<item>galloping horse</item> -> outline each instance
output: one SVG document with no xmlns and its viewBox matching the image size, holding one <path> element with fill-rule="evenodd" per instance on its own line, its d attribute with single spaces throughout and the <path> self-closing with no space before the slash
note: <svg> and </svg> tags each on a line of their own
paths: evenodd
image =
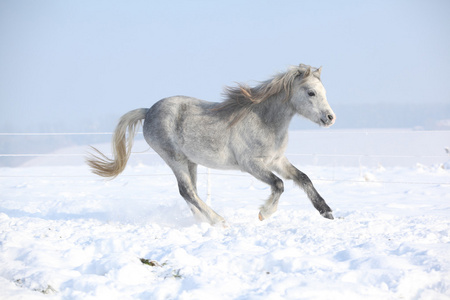
<svg viewBox="0 0 450 300">
<path fill-rule="evenodd" d="M 294 115 L 299 114 L 324 127 L 328 127 L 334 124 L 336 118 L 326 99 L 326 93 L 320 79 L 321 69 L 299 64 L 253 88 L 240 84 L 236 87 L 225 89 L 226 98 L 222 103 L 209 102 L 186 96 L 176 96 L 162 99 L 150 108 L 142 108 L 131 111 L 122 116 L 113 134 L 113 159 L 109 158 L 93 147 L 99 156 L 92 155 L 87 158 L 87 162 L 94 173 L 104 177 L 114 178 L 123 171 L 130 156 L 133 142 L 138 126 L 144 119 L 143 132 L 146 141 L 162 158 L 170 167 L 177 179 L 180 193 L 190 207 L 195 217 L 214 225 L 226 225 L 225 220 L 214 211 L 199 198 L 196 185 L 197 177 L 197 165 L 218 169 L 236 169 L 250 174 L 271 187 L 271 195 L 259 211 L 259 219 L 263 220 L 269 217 L 276 211 L 279 199 L 284 190 L 284 183 L 275 173 L 286 179 L 292 180 L 303 189 L 314 206 L 324 218 L 333 219 L 332 211 L 316 190 L 307 175 L 303 173 L 290 163 L 284 154 L 288 141 L 288 127 Z"/>
</svg>

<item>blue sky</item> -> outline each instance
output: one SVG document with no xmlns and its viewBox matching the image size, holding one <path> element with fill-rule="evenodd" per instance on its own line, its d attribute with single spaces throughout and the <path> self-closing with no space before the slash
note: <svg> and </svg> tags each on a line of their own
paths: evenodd
<svg viewBox="0 0 450 300">
<path fill-rule="evenodd" d="M 82 125 L 117 117 L 132 109 L 150 106 L 163 97 L 181 94 L 212 101 L 220 101 L 223 87 L 238 82 L 255 83 L 266 79 L 291 65 L 303 63 L 318 67 L 323 65 L 322 80 L 328 92 L 330 106 L 393 104 L 444 104 L 450 102 L 450 1 L 443 0 L 419 1 L 116 1 L 40 1 L 2 0 L 0 6 L 0 128 L 9 131 L 32 130 L 42 124 L 63 124 L 64 130 L 79 130 Z"/>
</svg>

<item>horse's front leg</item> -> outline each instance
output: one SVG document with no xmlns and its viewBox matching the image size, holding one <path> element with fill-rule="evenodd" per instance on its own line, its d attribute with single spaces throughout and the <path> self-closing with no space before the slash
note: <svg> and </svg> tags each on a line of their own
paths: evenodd
<svg viewBox="0 0 450 300">
<path fill-rule="evenodd" d="M 261 208 L 260 207 L 259 218 L 261 221 L 265 219 L 270 217 L 277 209 L 279 199 L 284 190 L 284 185 L 283 181 L 267 168 L 263 162 L 257 161 L 253 161 L 246 163 L 245 170 L 247 172 L 263 182 L 271 186 L 271 194 L 269 198 Z"/>
<path fill-rule="evenodd" d="M 283 178 L 288 179 L 292 179 L 299 186 L 303 189 L 314 206 L 319 212 L 323 217 L 330 219 L 334 219 L 332 213 L 331 209 L 317 191 L 313 185 L 311 181 L 307 175 L 299 170 L 293 165 L 288 161 L 286 157 L 283 157 L 276 166 L 275 171 L 280 174 Z"/>
</svg>

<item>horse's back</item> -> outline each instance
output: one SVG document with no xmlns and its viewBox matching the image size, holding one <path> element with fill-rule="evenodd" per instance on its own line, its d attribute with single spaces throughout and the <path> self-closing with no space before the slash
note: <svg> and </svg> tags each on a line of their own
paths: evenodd
<svg viewBox="0 0 450 300">
<path fill-rule="evenodd" d="M 183 129 L 181 126 L 187 123 L 190 125 L 194 122 L 206 122 L 213 118 L 212 109 L 216 103 L 206 101 L 195 98 L 184 96 L 172 96 L 174 97 L 165 98 L 154 104 L 149 110 L 145 119 L 144 126 L 152 132 L 155 131 L 161 131 L 167 134 L 172 134 Z"/>
<path fill-rule="evenodd" d="M 158 102 L 149 109 L 144 124 L 144 137 L 151 147 L 163 157 L 166 155 L 170 158 L 183 158 L 183 156 L 194 163 L 219 168 L 235 168 L 236 163 L 229 148 L 230 130 L 228 127 L 228 123 L 219 118 L 214 109 L 217 103 L 209 102 L 194 98 L 183 96 L 176 96 L 163 99 Z"/>
</svg>

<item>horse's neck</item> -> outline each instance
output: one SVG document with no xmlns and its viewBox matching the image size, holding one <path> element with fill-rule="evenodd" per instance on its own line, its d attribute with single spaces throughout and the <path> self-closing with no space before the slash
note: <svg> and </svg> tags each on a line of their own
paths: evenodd
<svg viewBox="0 0 450 300">
<path fill-rule="evenodd" d="M 258 106 L 255 112 L 264 122 L 272 131 L 276 131 L 280 134 L 287 133 L 289 125 L 295 113 L 292 107 L 289 103 L 289 101 L 284 100 L 284 95 L 279 95 L 278 97 L 274 96 L 258 104 Z"/>
</svg>

